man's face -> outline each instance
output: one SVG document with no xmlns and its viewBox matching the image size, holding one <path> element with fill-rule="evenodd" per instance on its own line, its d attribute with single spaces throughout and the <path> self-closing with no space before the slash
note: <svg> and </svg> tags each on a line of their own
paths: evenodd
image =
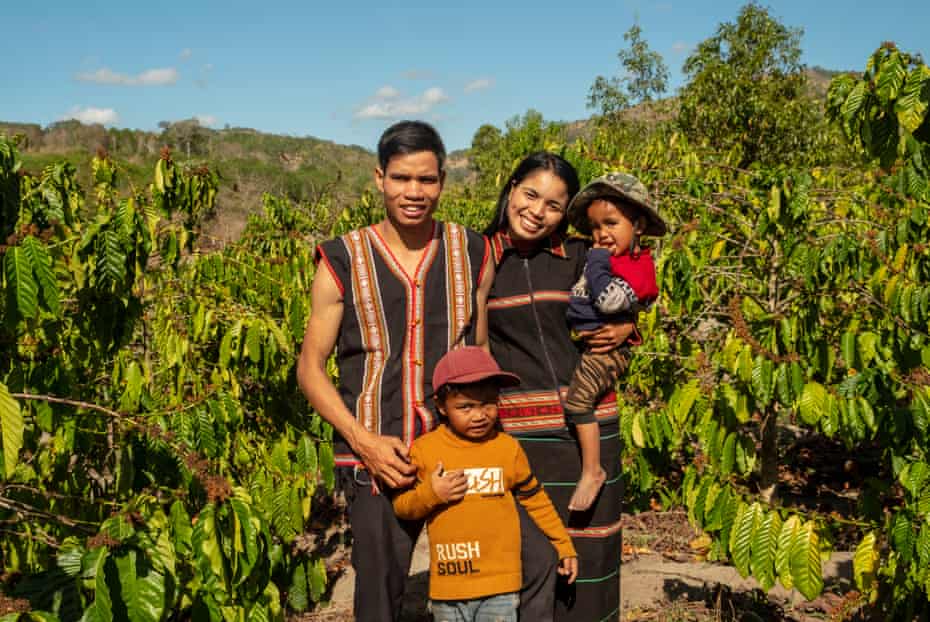
<svg viewBox="0 0 930 622">
<path fill-rule="evenodd" d="M 376 169 L 375 178 L 379 190 L 382 194 L 387 217 L 395 226 L 402 228 L 415 228 L 431 221 L 443 187 L 444 173 L 439 170 L 439 164 L 435 154 L 430 151 L 420 151 L 415 153 L 394 155 L 388 162 L 386 170 Z"/>
</svg>

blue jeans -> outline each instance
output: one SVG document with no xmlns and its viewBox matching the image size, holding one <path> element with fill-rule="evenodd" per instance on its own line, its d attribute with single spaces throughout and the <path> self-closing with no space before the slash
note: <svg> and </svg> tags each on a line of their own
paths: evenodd
<svg viewBox="0 0 930 622">
<path fill-rule="evenodd" d="M 506 593 L 487 597 L 469 600 L 433 600 L 429 602 L 435 622 L 517 622 L 517 611 L 519 603 L 519 593 Z"/>
</svg>

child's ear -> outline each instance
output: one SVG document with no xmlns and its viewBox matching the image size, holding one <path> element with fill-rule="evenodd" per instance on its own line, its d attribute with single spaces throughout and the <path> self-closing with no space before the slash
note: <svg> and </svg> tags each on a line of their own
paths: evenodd
<svg viewBox="0 0 930 622">
<path fill-rule="evenodd" d="M 641 235 L 645 231 L 647 224 L 647 220 L 645 216 L 639 215 L 636 220 L 634 229 L 636 233 Z"/>
</svg>

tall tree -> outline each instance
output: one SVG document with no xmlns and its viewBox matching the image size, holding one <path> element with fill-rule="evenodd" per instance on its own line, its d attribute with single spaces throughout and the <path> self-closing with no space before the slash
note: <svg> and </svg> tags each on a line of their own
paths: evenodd
<svg viewBox="0 0 930 622">
<path fill-rule="evenodd" d="M 650 48 L 647 42 L 643 40 L 641 28 L 635 24 L 624 34 L 624 40 L 630 45 L 617 53 L 622 70 L 620 75 L 609 78 L 598 75 L 588 95 L 588 107 L 598 109 L 603 116 L 609 117 L 630 107 L 645 102 L 650 102 L 665 93 L 669 77 L 668 70 L 661 55 Z"/>
<path fill-rule="evenodd" d="M 751 3 L 742 7 L 735 22 L 725 22 L 719 25 L 715 35 L 701 42 L 694 53 L 686 59 L 683 69 L 688 81 L 681 91 L 678 123 L 684 133 L 697 142 L 705 142 L 716 151 L 734 152 L 741 167 L 757 162 L 768 166 L 808 160 L 818 139 L 820 117 L 815 103 L 805 94 L 806 78 L 801 60 L 801 29 L 786 27 L 759 5 Z"/>
</svg>

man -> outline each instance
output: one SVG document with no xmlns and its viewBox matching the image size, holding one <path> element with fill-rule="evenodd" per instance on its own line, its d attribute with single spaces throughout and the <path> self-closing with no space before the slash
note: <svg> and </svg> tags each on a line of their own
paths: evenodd
<svg viewBox="0 0 930 622">
<path fill-rule="evenodd" d="M 312 304 L 298 367 L 299 384 L 313 407 L 337 431 L 335 448 L 340 486 L 345 490 L 353 539 L 352 562 L 356 572 L 355 615 L 360 622 L 398 619 L 412 550 L 423 523 L 397 520 L 386 490 L 408 486 L 414 482 L 415 468 L 410 464 L 408 450 L 414 439 L 433 428 L 431 376 L 436 362 L 449 350 L 464 344 L 483 344 L 486 339 L 486 300 L 494 275 L 487 240 L 462 226 L 433 220 L 444 182 L 445 149 L 437 132 L 427 123 L 404 121 L 387 128 L 379 142 L 375 182 L 384 199 L 385 220 L 321 244 L 317 250 L 317 270 L 311 290 Z M 335 348 L 340 373 L 338 389 L 327 378 L 326 361 Z"/>
</svg>

